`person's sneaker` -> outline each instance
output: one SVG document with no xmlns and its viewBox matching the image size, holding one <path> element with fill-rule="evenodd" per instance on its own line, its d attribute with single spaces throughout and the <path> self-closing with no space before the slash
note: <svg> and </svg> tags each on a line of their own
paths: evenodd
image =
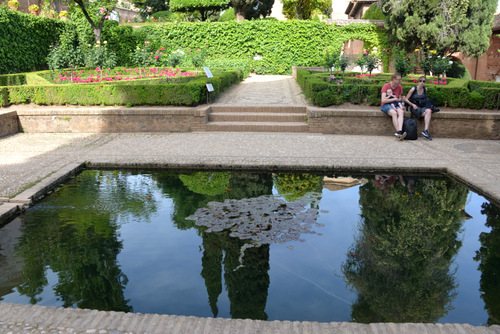
<svg viewBox="0 0 500 334">
<path fill-rule="evenodd" d="M 402 131 L 399 131 L 395 133 L 395 135 L 401 142 L 407 135 L 407 133 Z"/>
<path fill-rule="evenodd" d="M 432 140 L 432 138 L 429 133 L 428 130 L 424 130 L 423 132 L 422 130 L 422 134 L 424 137 L 425 138 L 429 140 Z"/>
</svg>

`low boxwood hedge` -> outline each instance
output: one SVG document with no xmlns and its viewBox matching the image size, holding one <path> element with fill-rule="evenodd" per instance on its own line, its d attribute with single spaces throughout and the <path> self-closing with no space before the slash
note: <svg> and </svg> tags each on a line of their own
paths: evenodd
<svg viewBox="0 0 500 334">
<path fill-rule="evenodd" d="M 347 73 L 343 76 L 339 73 L 333 73 L 334 79 L 330 80 L 331 73 L 302 69 L 297 69 L 297 81 L 307 96 L 313 104 L 323 107 L 341 104 L 347 102 L 356 104 L 379 105 L 381 98 L 381 91 L 383 84 L 390 81 L 390 74 L 377 75 L 369 78 L 351 73 Z M 447 79 L 447 85 L 427 85 L 428 97 L 436 99 L 436 105 L 445 107 L 481 109 L 481 108 L 498 109 L 500 102 L 499 96 L 500 92 L 500 84 L 486 82 L 469 82 L 472 80 L 458 79 Z M 402 86 L 405 93 L 416 85 L 417 76 L 405 77 Z"/>
<path fill-rule="evenodd" d="M 10 74 L 6 75 L 0 75 L 0 86 L 10 86 L 25 85 L 26 83 L 26 75 L 24 74 Z"/>
<path fill-rule="evenodd" d="M 31 85 L 9 86 L 0 88 L 3 96 L 2 105 L 33 103 L 41 105 L 135 105 L 178 105 L 191 106 L 206 102 L 206 88 L 207 78 L 197 75 L 187 82 L 173 83 L 159 78 L 156 83 L 151 79 L 122 82 L 95 83 Z M 208 79 L 215 89 L 211 96 L 216 96 L 230 86 L 242 80 L 244 76 L 240 70 L 224 71 L 216 70 L 213 78 Z"/>
</svg>

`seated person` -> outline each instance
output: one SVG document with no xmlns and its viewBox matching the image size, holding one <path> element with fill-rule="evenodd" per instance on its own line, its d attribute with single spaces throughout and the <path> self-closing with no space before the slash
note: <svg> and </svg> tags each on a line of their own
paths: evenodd
<svg viewBox="0 0 500 334">
<path fill-rule="evenodd" d="M 426 76 L 421 76 L 419 79 L 418 85 L 410 89 L 405 99 L 409 105 L 411 113 L 418 118 L 424 118 L 424 131 L 422 131 L 422 135 L 429 140 L 433 140 L 429 133 L 429 129 L 431 117 L 433 110 L 438 111 L 440 109 L 433 107 L 428 107 L 425 102 L 429 101 L 425 85 L 426 80 Z"/>
<path fill-rule="evenodd" d="M 395 106 L 392 105 L 393 102 L 400 102 L 402 99 L 403 90 L 400 84 L 401 80 L 401 75 L 398 73 L 394 73 L 391 77 L 391 82 L 384 84 L 381 91 L 381 105 L 380 109 L 387 115 L 391 117 L 393 125 L 396 130 L 395 136 L 400 140 L 403 140 L 407 134 L 402 130 L 403 126 L 404 116 L 404 110 L 397 105 Z M 392 94 L 388 95 L 386 91 L 391 90 Z"/>
<path fill-rule="evenodd" d="M 391 105 L 394 110 L 397 110 L 399 108 L 403 109 L 404 105 L 400 102 L 399 101 L 397 102 L 392 102 Z M 392 89 L 388 89 L 386 93 L 388 98 L 397 98 L 397 96 L 393 93 Z"/>
</svg>

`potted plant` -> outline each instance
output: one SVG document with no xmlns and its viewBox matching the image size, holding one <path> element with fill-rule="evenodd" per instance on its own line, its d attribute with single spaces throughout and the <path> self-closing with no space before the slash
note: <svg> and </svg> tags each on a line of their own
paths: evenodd
<svg viewBox="0 0 500 334">
<path fill-rule="evenodd" d="M 8 0 L 8 5 L 10 9 L 15 10 L 17 10 L 19 8 L 19 4 L 18 0 L 10 0 L 9 2 Z"/>
<path fill-rule="evenodd" d="M 38 15 L 39 10 L 39 6 L 35 4 L 31 5 L 28 8 L 31 13 L 35 15 Z"/>
<path fill-rule="evenodd" d="M 52 18 L 54 18 L 57 12 L 56 11 L 51 9 L 52 10 L 48 10 L 46 13 L 47 17 Z"/>
<path fill-rule="evenodd" d="M 68 16 L 68 12 L 66 11 L 61 11 L 59 14 L 59 18 L 64 21 L 67 20 Z"/>
</svg>

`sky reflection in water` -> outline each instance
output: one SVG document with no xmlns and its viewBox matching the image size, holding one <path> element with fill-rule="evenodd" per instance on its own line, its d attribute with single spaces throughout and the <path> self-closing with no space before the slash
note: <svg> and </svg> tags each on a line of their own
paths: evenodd
<svg viewBox="0 0 500 334">
<path fill-rule="evenodd" d="M 0 300 L 7 302 L 150 313 L 272 320 L 345 321 L 372 322 L 453 322 L 479 325 L 498 322 L 494 315 L 500 307 L 493 295 L 500 284 L 491 279 L 499 276 L 498 259 L 493 256 L 499 215 L 496 207 L 490 207 L 486 200 L 449 180 L 430 178 L 367 176 L 346 180 L 306 174 L 260 174 L 196 172 L 182 174 L 168 172 L 86 171 L 0 230 Z M 23 259 L 23 263 L 15 263 L 14 254 Z M 484 226 L 488 216 L 493 227 Z"/>
</svg>

